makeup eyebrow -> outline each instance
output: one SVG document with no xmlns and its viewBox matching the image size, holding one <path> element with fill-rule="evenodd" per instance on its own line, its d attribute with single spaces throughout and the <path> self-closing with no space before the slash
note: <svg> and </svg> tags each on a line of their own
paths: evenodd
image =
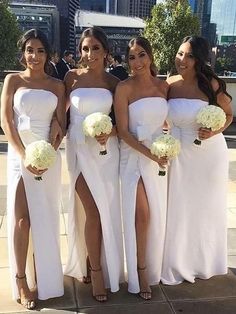
<svg viewBox="0 0 236 314">
<path fill-rule="evenodd" d="M 33 47 L 29 46 L 27 46 L 26 49 L 34 49 Z M 39 47 L 35 49 L 42 49 L 45 50 L 45 48 L 43 47 Z"/>
<path fill-rule="evenodd" d="M 146 52 L 147 51 L 143 50 L 139 52 L 138 55 L 139 56 L 144 53 L 146 54 Z"/>
</svg>

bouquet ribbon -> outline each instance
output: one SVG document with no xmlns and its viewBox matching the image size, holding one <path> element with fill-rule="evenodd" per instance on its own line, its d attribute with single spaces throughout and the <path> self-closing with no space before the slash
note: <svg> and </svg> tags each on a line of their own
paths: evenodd
<svg viewBox="0 0 236 314">
<path fill-rule="evenodd" d="M 72 117 L 71 116 L 70 129 L 70 136 L 71 140 L 77 144 L 85 144 L 85 136 L 83 130 L 83 122 L 85 118 L 86 117 L 81 115 L 77 115 Z"/>
</svg>

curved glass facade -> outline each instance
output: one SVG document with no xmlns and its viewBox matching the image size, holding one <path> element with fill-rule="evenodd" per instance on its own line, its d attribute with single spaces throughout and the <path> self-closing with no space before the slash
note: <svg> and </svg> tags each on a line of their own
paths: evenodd
<svg viewBox="0 0 236 314">
<path fill-rule="evenodd" d="M 230 43 L 234 42 L 234 36 L 236 36 L 236 1 L 234 0 L 212 0 L 211 18 L 211 22 L 217 24 L 217 28 L 216 30 L 218 38 L 218 42 L 221 43 Z"/>
</svg>

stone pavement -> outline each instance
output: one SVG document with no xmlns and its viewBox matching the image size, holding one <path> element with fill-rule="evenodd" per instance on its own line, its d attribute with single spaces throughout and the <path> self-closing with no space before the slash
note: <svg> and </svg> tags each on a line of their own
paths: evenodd
<svg viewBox="0 0 236 314">
<path fill-rule="evenodd" d="M 228 259 L 229 271 L 228 275 L 222 276 L 217 276 L 208 280 L 197 280 L 195 284 L 190 284 L 186 282 L 177 286 L 170 286 L 158 285 L 153 288 L 153 297 L 151 301 L 143 301 L 135 295 L 127 294 L 127 285 L 123 284 L 120 291 L 115 294 L 109 293 L 109 301 L 104 304 L 97 303 L 91 296 L 91 285 L 87 285 L 80 283 L 76 280 L 65 276 L 65 293 L 64 297 L 47 300 L 39 303 L 36 312 L 38 311 L 58 314 L 71 313 L 112 314 L 141 314 L 145 313 L 154 314 L 169 314 L 173 313 L 196 314 L 232 314 L 236 313 L 236 137 L 233 129 L 227 133 L 230 161 L 230 173 L 228 187 L 228 207 L 227 211 L 228 221 Z M 0 313 L 24 313 L 29 312 L 11 299 L 7 250 L 6 219 L 6 141 L 4 136 L 0 134 Z M 65 264 L 67 256 L 67 209 L 66 197 L 68 189 L 68 175 L 66 171 L 64 149 L 61 149 L 63 160 L 63 174 L 62 178 L 63 186 L 63 197 L 60 216 L 61 220 L 61 233 L 60 237 L 62 252 L 62 263 Z"/>
</svg>

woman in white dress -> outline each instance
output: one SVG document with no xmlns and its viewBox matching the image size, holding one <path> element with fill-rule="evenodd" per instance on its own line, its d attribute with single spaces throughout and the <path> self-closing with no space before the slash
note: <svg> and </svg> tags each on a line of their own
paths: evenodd
<svg viewBox="0 0 236 314">
<path fill-rule="evenodd" d="M 84 137 L 82 125 L 85 117 L 90 114 L 96 112 L 110 113 L 112 109 L 113 96 L 118 80 L 110 74 L 105 72 L 106 59 L 109 52 L 107 39 L 102 29 L 95 27 L 84 30 L 78 47 L 81 55 L 81 61 L 85 67 L 81 69 L 75 69 L 68 72 L 65 79 L 68 102 L 70 106 L 70 121 L 67 138 L 67 159 L 70 178 L 70 193 L 68 230 L 69 242 L 69 254 L 65 274 L 81 279 L 86 275 L 86 255 L 89 257 L 93 297 L 101 303 L 107 300 L 106 288 L 110 288 L 113 293 L 119 290 L 119 283 L 122 278 L 123 270 L 122 230 L 121 225 L 120 193 L 118 173 L 119 165 L 119 151 L 115 125 L 109 135 L 104 134 L 95 138 Z M 107 155 L 99 155 L 100 145 L 106 145 Z"/>
<path fill-rule="evenodd" d="M 193 283 L 196 278 L 207 279 L 213 276 L 227 273 L 227 249 L 226 202 L 228 167 L 228 155 L 226 143 L 221 132 L 232 122 L 231 96 L 227 93 L 225 83 L 217 77 L 208 63 L 209 50 L 206 40 L 200 37 L 190 36 L 184 39 L 176 55 L 175 63 L 178 74 L 168 79 L 170 85 L 169 100 L 169 117 L 171 128 L 171 133 L 181 141 L 181 151 L 178 157 L 172 161 L 169 175 L 167 228 L 162 275 L 162 283 L 172 285 L 178 284 L 185 280 Z M 221 107 L 226 112 L 226 122 L 223 128 L 217 131 L 213 131 L 202 127 L 196 123 L 196 116 L 199 110 L 209 104 Z M 199 147 L 193 143 L 197 136 L 202 142 Z"/>
<path fill-rule="evenodd" d="M 1 125 L 9 142 L 8 149 L 8 181 L 7 204 L 8 234 L 10 269 L 13 291 L 13 297 L 28 309 L 34 308 L 36 304 L 35 300 L 37 295 L 39 299 L 45 300 L 49 298 L 62 296 L 64 292 L 62 267 L 60 258 L 59 239 L 60 174 L 61 164 L 59 151 L 55 163 L 50 169 L 39 170 L 25 162 L 25 146 L 36 140 L 44 140 L 49 141 L 50 123 L 54 115 L 62 126 L 65 115 L 64 90 L 63 83 L 51 77 L 45 72 L 49 59 L 49 45 L 45 36 L 40 30 L 32 29 L 24 34 L 19 43 L 22 53 L 21 63 L 26 67 L 25 71 L 7 75 L 3 87 L 1 101 Z M 43 181 L 36 181 L 34 175 L 43 175 Z M 59 146 L 61 138 L 53 143 L 55 150 Z M 30 290 L 37 287 L 37 294 Z"/>
<path fill-rule="evenodd" d="M 149 147 L 156 137 L 162 133 L 162 128 L 168 112 L 167 101 L 168 84 L 164 81 L 159 80 L 156 76 L 156 69 L 153 60 L 152 50 L 149 42 L 143 36 L 131 40 L 128 46 L 127 60 L 131 71 L 131 77 L 118 84 L 115 95 L 115 110 L 118 132 L 121 139 L 121 154 L 120 169 L 122 193 L 122 207 L 128 279 L 128 290 L 132 293 L 139 293 L 140 297 L 146 300 L 151 299 L 151 290 L 150 285 L 158 284 L 160 279 L 164 241 L 166 214 L 166 191 L 167 185 L 166 178 L 158 175 L 159 166 L 164 166 L 168 160 L 164 158 L 160 159 L 152 155 Z"/>
</svg>

